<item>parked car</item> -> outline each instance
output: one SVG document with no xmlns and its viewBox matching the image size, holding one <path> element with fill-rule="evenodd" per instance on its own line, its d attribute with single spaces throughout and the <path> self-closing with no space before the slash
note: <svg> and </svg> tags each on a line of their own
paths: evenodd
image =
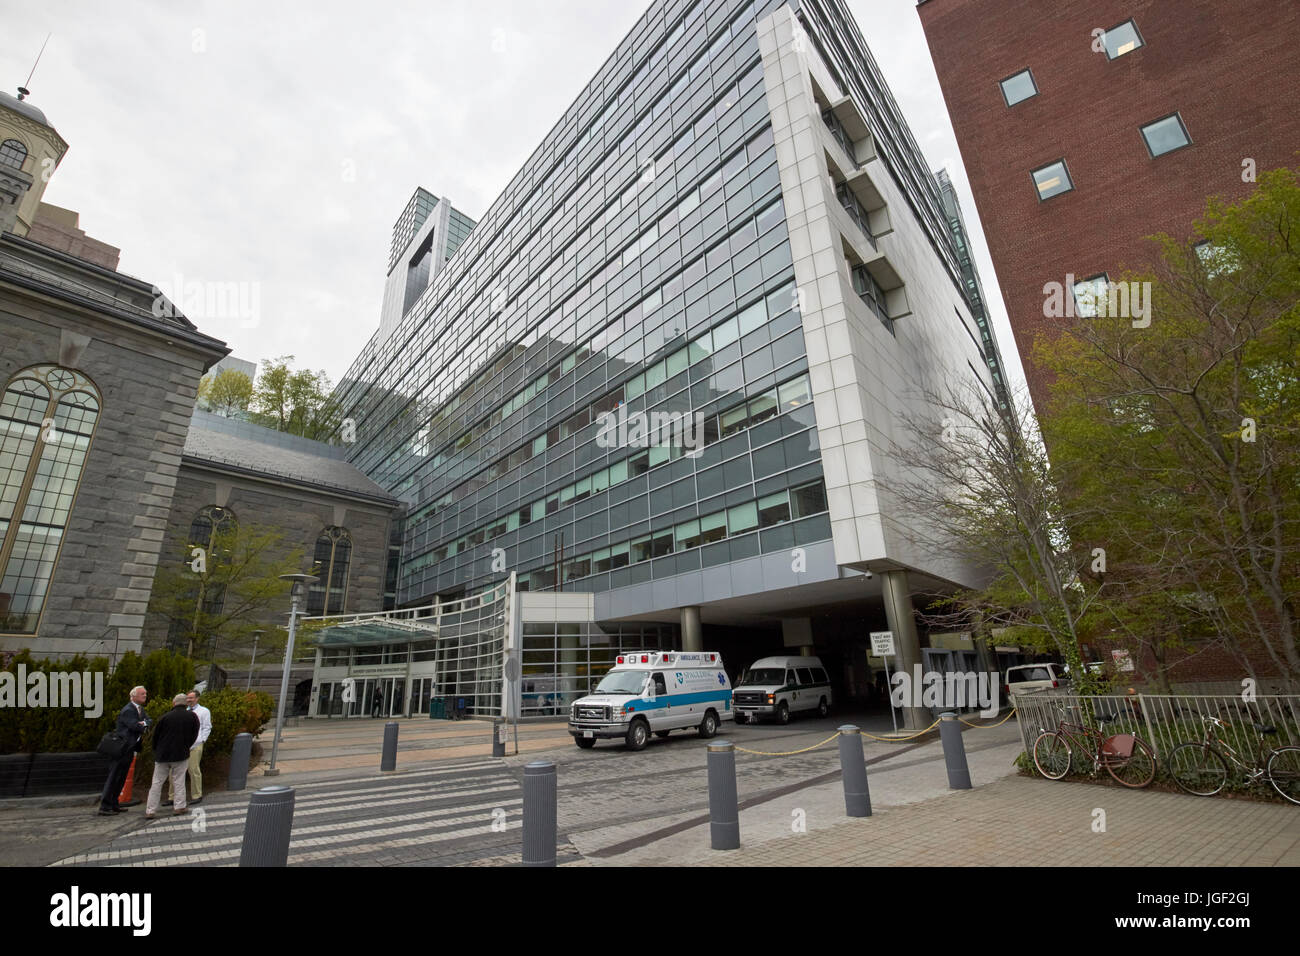
<svg viewBox="0 0 1300 956">
<path fill-rule="evenodd" d="M 1067 686 L 1070 682 L 1063 665 L 1054 663 L 1020 665 L 1008 668 L 1004 684 L 1004 691 L 1010 701 L 1016 694 L 1045 689 L 1055 689 Z"/>
<path fill-rule="evenodd" d="M 782 724 L 788 723 L 792 713 L 803 711 L 816 711 L 821 717 L 826 715 L 833 700 L 828 674 L 818 658 L 807 656 L 761 658 L 748 668 L 732 695 L 737 722 L 756 722 L 762 718 L 770 717 Z"/>
</svg>

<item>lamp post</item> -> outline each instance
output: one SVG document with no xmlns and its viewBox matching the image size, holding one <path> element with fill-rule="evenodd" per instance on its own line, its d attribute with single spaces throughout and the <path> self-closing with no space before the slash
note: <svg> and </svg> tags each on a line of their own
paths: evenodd
<svg viewBox="0 0 1300 956">
<path fill-rule="evenodd" d="M 250 662 L 250 666 L 246 688 L 246 692 L 251 691 L 251 680 L 255 663 L 256 651 L 259 638 L 263 631 L 260 629 L 254 631 L 254 642 Z"/>
<path fill-rule="evenodd" d="M 265 776 L 274 776 L 279 774 L 276 764 L 278 746 L 282 730 L 296 626 L 296 622 L 302 594 L 306 585 L 320 580 L 317 576 L 300 573 L 279 575 L 281 579 L 293 582 L 288 638 L 286 647 L 280 694 L 277 710 L 276 732 L 273 744 L 270 766 L 265 772 Z"/>
</svg>

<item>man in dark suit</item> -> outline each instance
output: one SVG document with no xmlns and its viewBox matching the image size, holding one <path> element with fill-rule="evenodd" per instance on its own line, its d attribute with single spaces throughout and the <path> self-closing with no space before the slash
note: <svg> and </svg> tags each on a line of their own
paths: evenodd
<svg viewBox="0 0 1300 956">
<path fill-rule="evenodd" d="M 115 730 L 133 742 L 117 760 L 111 761 L 108 778 L 101 796 L 99 815 L 110 816 L 127 811 L 117 803 L 135 754 L 142 750 L 141 741 L 148 724 L 144 709 L 148 693 L 144 687 L 138 686 L 132 689 L 129 702 L 118 714 Z"/>
<path fill-rule="evenodd" d="M 200 722 L 198 716 L 188 709 L 186 694 L 177 694 L 173 699 L 172 709 L 158 720 L 153 737 L 154 770 L 146 805 L 145 820 L 154 820 L 158 809 L 164 781 L 170 777 L 175 803 L 174 815 L 188 814 L 185 795 L 185 774 L 188 768 L 189 754 L 200 733 Z"/>
</svg>

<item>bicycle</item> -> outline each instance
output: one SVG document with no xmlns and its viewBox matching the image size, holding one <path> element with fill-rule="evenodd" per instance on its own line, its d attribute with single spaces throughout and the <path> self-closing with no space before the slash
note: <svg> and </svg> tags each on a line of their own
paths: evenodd
<svg viewBox="0 0 1300 956">
<path fill-rule="evenodd" d="M 1251 787 L 1265 778 L 1283 798 L 1300 805 L 1300 746 L 1289 745 L 1265 750 L 1265 736 L 1278 733 L 1276 727 L 1251 721 L 1258 737 L 1253 766 L 1249 764 L 1226 742 L 1215 737 L 1218 730 L 1226 729 L 1224 722 L 1216 717 L 1202 717 L 1206 735 L 1200 742 L 1184 742 L 1169 754 L 1170 773 L 1177 785 L 1187 793 L 1200 796 L 1213 796 L 1223 789 L 1230 773 L 1229 760 L 1246 773 L 1246 784 Z"/>
<path fill-rule="evenodd" d="M 1103 766 L 1111 777 L 1125 787 L 1136 789 L 1147 787 L 1156 775 L 1156 760 L 1153 748 L 1134 734 L 1117 734 L 1106 737 L 1099 731 L 1083 725 L 1068 722 L 1062 719 L 1054 731 L 1044 730 L 1035 740 L 1032 749 L 1035 766 L 1046 779 L 1059 780 L 1069 772 L 1075 745 L 1084 753 L 1091 753 L 1093 765 L 1091 773 L 1094 777 Z M 1097 714 L 1097 722 L 1102 725 L 1118 719 L 1116 714 Z"/>
</svg>

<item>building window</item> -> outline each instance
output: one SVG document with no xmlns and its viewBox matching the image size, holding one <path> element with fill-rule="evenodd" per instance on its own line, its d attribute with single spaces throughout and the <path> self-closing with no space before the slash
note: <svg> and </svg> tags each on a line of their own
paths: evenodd
<svg viewBox="0 0 1300 956">
<path fill-rule="evenodd" d="M 0 633 L 32 634 L 36 631 L 99 415 L 100 405 L 98 389 L 82 373 L 52 365 L 42 365 L 22 370 L 10 380 L 0 401 Z"/>
<path fill-rule="evenodd" d="M 1105 32 L 1103 39 L 1105 50 L 1109 60 L 1113 60 L 1130 52 L 1144 45 L 1143 41 L 1133 20 L 1131 19 Z"/>
<path fill-rule="evenodd" d="M 1109 281 L 1107 273 L 1103 273 L 1075 283 L 1073 289 L 1075 304 L 1076 316 L 1083 318 L 1093 318 L 1099 314 L 1099 308 L 1104 315 L 1109 293 Z"/>
<path fill-rule="evenodd" d="M 1154 158 L 1190 145 L 1191 141 L 1179 114 L 1175 113 L 1142 127 L 1141 131 L 1150 154 Z"/>
<path fill-rule="evenodd" d="M 1037 95 L 1038 91 L 1030 69 L 1025 69 L 999 82 L 1007 106 L 1009 107 Z"/>
<path fill-rule="evenodd" d="M 342 613 L 345 603 L 350 563 L 352 543 L 350 533 L 342 527 L 330 526 L 323 530 L 317 540 L 314 555 L 315 567 L 312 572 L 321 579 L 312 584 L 308 596 L 307 612 L 309 616 Z"/>
<path fill-rule="evenodd" d="M 1064 160 L 1060 160 L 1049 165 L 1033 171 L 1032 176 L 1041 201 L 1072 190 L 1073 186 Z"/>
<path fill-rule="evenodd" d="M 9 139 L 0 144 L 0 166 L 6 166 L 21 170 L 27 157 L 27 149 L 19 140 Z"/>
</svg>

